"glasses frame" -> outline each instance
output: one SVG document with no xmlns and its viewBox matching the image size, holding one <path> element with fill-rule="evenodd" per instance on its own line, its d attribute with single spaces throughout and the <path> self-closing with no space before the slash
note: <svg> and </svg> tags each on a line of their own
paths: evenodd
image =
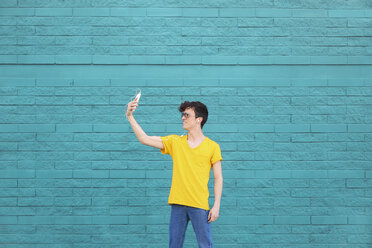
<svg viewBox="0 0 372 248">
<path fill-rule="evenodd" d="M 185 116 L 186 119 L 190 118 L 188 117 L 193 117 L 198 118 L 198 116 L 194 115 L 190 115 L 190 114 L 185 112 L 181 112 L 181 119 Z"/>
</svg>

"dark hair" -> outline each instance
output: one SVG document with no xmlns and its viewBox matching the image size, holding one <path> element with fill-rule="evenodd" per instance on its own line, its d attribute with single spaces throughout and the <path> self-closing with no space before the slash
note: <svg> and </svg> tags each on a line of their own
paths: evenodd
<svg viewBox="0 0 372 248">
<path fill-rule="evenodd" d="M 185 101 L 179 106 L 179 110 L 181 113 L 185 111 L 184 110 L 188 108 L 192 108 L 194 111 L 196 116 L 195 117 L 195 118 L 199 117 L 203 117 L 203 119 L 201 123 L 201 129 L 207 121 L 208 117 L 208 110 L 205 104 L 202 103 L 198 101 L 194 101 L 190 102 L 189 101 Z"/>
</svg>

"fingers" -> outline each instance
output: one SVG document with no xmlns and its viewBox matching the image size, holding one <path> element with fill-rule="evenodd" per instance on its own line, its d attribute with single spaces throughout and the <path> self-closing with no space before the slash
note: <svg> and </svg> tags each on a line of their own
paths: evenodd
<svg viewBox="0 0 372 248">
<path fill-rule="evenodd" d="M 130 111 L 134 111 L 136 108 L 137 107 L 132 107 L 128 109 Z"/>
<path fill-rule="evenodd" d="M 137 104 L 132 104 L 128 106 L 130 106 L 130 108 L 135 108 L 139 105 Z"/>
<path fill-rule="evenodd" d="M 213 222 L 217 220 L 217 217 L 213 216 L 211 216 L 211 220 L 210 218 L 209 223 Z"/>
<path fill-rule="evenodd" d="M 216 216 L 212 211 L 210 211 L 208 217 L 208 223 L 210 223 L 216 221 L 218 218 L 217 214 Z"/>
<path fill-rule="evenodd" d="M 210 223 L 214 221 L 215 220 L 213 215 L 212 212 L 209 212 L 208 219 L 208 223 Z"/>
<path fill-rule="evenodd" d="M 138 102 L 137 101 L 133 101 L 128 104 L 128 105 L 130 108 L 137 107 L 138 106 Z"/>
<path fill-rule="evenodd" d="M 128 106 L 127 110 L 128 112 L 132 112 L 137 108 L 138 104 L 138 100 L 136 99 L 127 104 Z"/>
</svg>

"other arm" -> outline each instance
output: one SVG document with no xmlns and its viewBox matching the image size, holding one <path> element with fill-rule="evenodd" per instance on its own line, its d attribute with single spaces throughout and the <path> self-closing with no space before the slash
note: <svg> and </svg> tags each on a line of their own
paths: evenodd
<svg viewBox="0 0 372 248">
<path fill-rule="evenodd" d="M 221 161 L 219 160 L 213 164 L 214 184 L 214 199 L 215 197 L 214 205 L 210 211 L 208 218 L 208 222 L 212 222 L 216 220 L 219 216 L 220 203 L 221 199 L 223 185 L 223 181 L 222 170 Z"/>
</svg>

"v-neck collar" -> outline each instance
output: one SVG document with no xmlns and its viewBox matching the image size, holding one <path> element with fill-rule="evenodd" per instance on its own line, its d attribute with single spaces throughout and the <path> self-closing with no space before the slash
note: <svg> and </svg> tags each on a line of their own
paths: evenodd
<svg viewBox="0 0 372 248">
<path fill-rule="evenodd" d="M 190 146 L 188 142 L 188 133 L 185 137 L 185 141 L 187 146 L 192 150 L 194 150 L 198 148 L 204 143 L 207 138 L 206 135 L 203 141 L 197 146 L 193 148 L 191 147 Z"/>
</svg>

